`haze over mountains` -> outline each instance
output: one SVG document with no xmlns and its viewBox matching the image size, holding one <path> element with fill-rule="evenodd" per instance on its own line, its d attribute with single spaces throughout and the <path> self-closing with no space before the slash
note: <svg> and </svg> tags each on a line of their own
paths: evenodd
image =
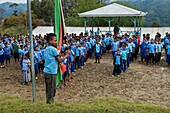
<svg viewBox="0 0 170 113">
<path fill-rule="evenodd" d="M 110 0 L 111 2 L 114 1 L 124 1 L 129 3 L 139 8 L 141 11 L 148 12 L 148 14 L 145 18 L 145 26 L 151 26 L 153 22 L 157 22 L 161 25 L 159 26 L 170 26 L 170 0 Z M 13 11 L 13 9 L 9 7 L 11 3 L 9 2 L 4 3 L 0 4 L 0 8 L 4 9 L 3 17 L 1 14 L 0 17 L 1 15 L 4 19 L 5 18 L 9 16 L 12 15 Z M 19 6 L 17 8 L 18 12 L 25 12 L 27 8 L 27 5 L 25 4 L 19 4 Z M 105 0 L 107 1 L 109 0 Z"/>
</svg>

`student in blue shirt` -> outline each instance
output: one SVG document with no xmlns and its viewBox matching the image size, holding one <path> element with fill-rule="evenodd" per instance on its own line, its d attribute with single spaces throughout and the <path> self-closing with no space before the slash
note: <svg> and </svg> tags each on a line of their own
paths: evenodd
<svg viewBox="0 0 170 113">
<path fill-rule="evenodd" d="M 107 32 L 105 39 L 106 45 L 106 49 L 108 52 L 108 54 L 111 48 L 111 44 L 110 43 L 111 41 L 108 33 Z"/>
<path fill-rule="evenodd" d="M 41 50 L 39 50 L 38 46 L 36 46 L 35 51 L 36 55 L 37 53 L 38 66 L 38 72 L 41 77 L 43 73 L 43 69 L 42 71 L 43 68 L 42 63 L 43 65 L 42 58 L 42 54 Z"/>
<path fill-rule="evenodd" d="M 3 68 L 5 67 L 4 62 L 4 51 L 1 45 L 0 46 L 0 64 L 1 62 L 0 67 Z"/>
<path fill-rule="evenodd" d="M 25 53 L 22 63 L 22 70 L 23 80 L 23 84 L 28 85 L 28 74 L 30 63 L 29 57 L 29 53 L 27 53 L 26 55 Z"/>
<path fill-rule="evenodd" d="M 114 57 L 112 58 L 114 59 L 113 63 L 114 67 L 113 71 L 112 76 L 120 76 L 121 72 L 122 58 L 121 53 L 120 55 L 120 50 L 118 49 Z"/>
<path fill-rule="evenodd" d="M 57 40 L 56 37 L 56 35 L 52 33 L 49 33 L 46 38 L 46 39 L 48 43 L 48 45 L 45 50 L 44 54 L 45 62 L 44 66 L 44 70 L 45 76 L 44 74 L 46 89 L 46 100 L 47 98 L 46 103 L 49 104 L 50 104 L 54 102 L 54 98 L 56 91 L 56 76 L 58 72 L 59 66 L 58 68 L 59 64 L 60 63 L 66 59 L 70 54 L 70 52 L 68 51 L 66 51 L 66 55 L 62 58 L 61 59 L 58 53 L 58 50 L 55 48 Z"/>
<path fill-rule="evenodd" d="M 97 43 L 95 45 L 95 55 L 96 59 L 95 63 L 98 63 L 96 62 L 100 63 L 101 53 L 101 48 L 102 50 L 100 43 L 99 45 L 100 40 L 98 39 L 97 38 Z"/>
<path fill-rule="evenodd" d="M 6 62 L 6 65 L 9 66 L 10 64 L 10 55 L 11 49 L 8 45 L 8 42 L 6 42 L 5 45 L 5 47 L 3 48 Z"/>
<path fill-rule="evenodd" d="M 81 50 L 78 44 L 76 44 L 75 57 L 76 55 L 75 62 L 75 66 L 78 71 L 80 68 L 80 62 Z M 75 69 L 75 71 L 76 71 L 76 70 Z"/>
<path fill-rule="evenodd" d="M 66 61 L 66 76 L 68 76 L 68 81 L 72 81 L 70 80 L 74 78 L 72 76 L 71 73 L 71 65 L 72 61 L 71 63 L 71 57 L 69 56 L 65 59 Z M 71 50 L 67 47 L 65 50 L 65 55 L 67 51 L 69 51 Z"/>
<path fill-rule="evenodd" d="M 114 42 L 111 43 L 112 56 L 114 57 L 116 52 L 117 52 L 118 48 L 117 42 L 116 41 L 117 39 L 115 37 Z"/>
<path fill-rule="evenodd" d="M 75 52 L 71 49 L 71 45 L 70 48 L 70 52 L 71 64 L 71 73 L 74 73 L 75 67 Z"/>
<path fill-rule="evenodd" d="M 81 48 L 80 46 L 81 52 L 80 64 L 81 68 L 83 68 L 85 60 L 86 49 L 83 42 L 82 44 L 81 42 Z"/>
<path fill-rule="evenodd" d="M 169 67 L 170 65 L 170 44 L 166 46 L 167 51 L 166 56 L 166 62 L 168 65 Z"/>
<path fill-rule="evenodd" d="M 88 38 L 88 43 L 87 41 L 88 49 L 88 57 L 91 58 L 92 58 L 92 45 L 90 41 L 90 38 Z"/>
<path fill-rule="evenodd" d="M 105 54 L 106 52 L 106 46 L 105 37 L 106 36 L 102 35 L 102 42 L 101 40 L 102 46 L 102 53 Z"/>
<path fill-rule="evenodd" d="M 155 64 L 155 58 L 156 46 L 153 39 L 151 39 L 151 43 L 148 45 L 148 49 L 149 55 L 150 65 L 151 63 Z"/>
<path fill-rule="evenodd" d="M 123 45 L 122 48 L 123 48 L 121 52 L 122 62 L 122 68 L 123 72 L 125 72 L 127 67 L 127 57 L 128 51 L 127 53 L 126 45 Z"/>
<path fill-rule="evenodd" d="M 140 44 L 140 48 L 141 62 L 144 63 L 142 62 L 146 61 L 146 52 L 147 46 L 146 39 L 143 39 L 143 41 L 141 45 Z"/>
</svg>

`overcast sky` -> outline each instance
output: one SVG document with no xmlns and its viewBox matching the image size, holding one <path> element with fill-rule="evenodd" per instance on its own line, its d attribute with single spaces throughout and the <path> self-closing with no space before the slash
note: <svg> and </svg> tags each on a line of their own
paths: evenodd
<svg viewBox="0 0 170 113">
<path fill-rule="evenodd" d="M 26 0 L 0 0 L 0 4 L 5 2 L 9 2 L 22 3 L 26 3 L 28 1 Z"/>
</svg>

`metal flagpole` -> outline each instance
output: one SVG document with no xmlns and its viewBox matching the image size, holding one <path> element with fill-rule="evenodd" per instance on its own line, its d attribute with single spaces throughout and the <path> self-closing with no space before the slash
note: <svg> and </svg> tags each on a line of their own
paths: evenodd
<svg viewBox="0 0 170 113">
<path fill-rule="evenodd" d="M 32 24 L 31 9 L 31 0 L 27 0 L 27 5 L 28 17 L 29 31 L 30 46 L 31 48 L 31 67 L 32 81 L 32 90 L 33 102 L 36 102 L 36 96 L 35 81 L 35 77 L 34 62 L 34 54 L 33 56 L 34 52 L 33 54 L 34 51 L 33 44 L 32 29 Z"/>
</svg>

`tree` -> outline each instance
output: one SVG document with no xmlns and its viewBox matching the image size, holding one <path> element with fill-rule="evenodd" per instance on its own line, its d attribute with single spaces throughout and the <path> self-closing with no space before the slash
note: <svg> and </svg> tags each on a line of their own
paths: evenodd
<svg viewBox="0 0 170 113">
<path fill-rule="evenodd" d="M 3 8 L 0 8 L 0 22 L 3 18 L 3 15 L 5 11 Z"/>
<path fill-rule="evenodd" d="M 12 8 L 11 7 L 13 8 L 14 7 L 13 13 L 14 11 L 13 15 L 16 16 L 17 16 L 18 9 L 17 11 L 16 7 L 19 5 L 17 3 L 13 3 L 8 7 Z"/>
<path fill-rule="evenodd" d="M 78 13 L 80 13 L 91 10 L 104 6 L 104 3 L 100 2 L 97 0 L 77 0 L 75 4 L 76 5 L 72 7 L 72 10 L 71 8 L 68 16 L 66 19 L 66 25 L 71 26 L 82 26 L 84 25 L 83 20 L 83 18 L 80 18 L 78 15 Z"/>
<path fill-rule="evenodd" d="M 157 22 L 153 22 L 152 25 L 152 27 L 160 27 L 160 24 Z"/>
</svg>

